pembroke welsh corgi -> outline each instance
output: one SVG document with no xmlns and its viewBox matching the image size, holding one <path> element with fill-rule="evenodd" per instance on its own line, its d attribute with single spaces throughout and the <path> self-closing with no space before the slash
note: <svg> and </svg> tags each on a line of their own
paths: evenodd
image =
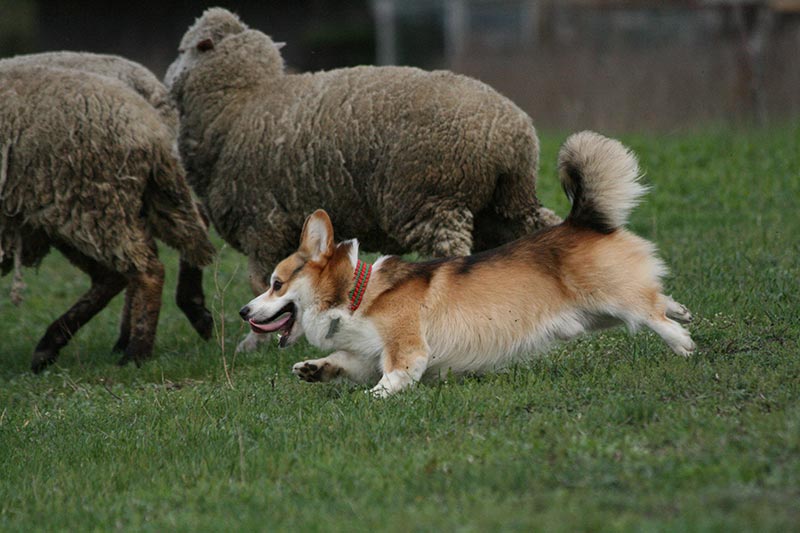
<svg viewBox="0 0 800 533">
<path fill-rule="evenodd" d="M 542 351 L 555 340 L 569 340 L 584 332 L 621 324 L 633 329 L 643 324 L 659 335 L 678 355 L 689 356 L 696 348 L 688 332 L 680 324 L 692 319 L 689 310 L 662 292 L 661 278 L 667 272 L 652 243 L 623 229 L 630 212 L 647 189 L 639 183 L 637 158 L 619 142 L 588 131 L 569 136 L 559 153 L 559 176 L 573 207 L 564 222 L 486 252 L 413 264 L 395 256 L 382 256 L 372 266 L 358 259 L 358 241 L 334 242 L 334 231 L 327 212 L 318 209 L 305 220 L 298 251 L 279 263 L 271 276 L 271 287 L 239 311 L 255 333 L 279 332 L 280 346 L 288 346 L 304 334 L 313 346 L 334 352 L 326 357 L 294 364 L 293 371 L 300 379 L 313 382 L 344 378 L 375 385 L 371 392 L 380 397 L 391 395 L 427 377 L 495 369 Z"/>
</svg>

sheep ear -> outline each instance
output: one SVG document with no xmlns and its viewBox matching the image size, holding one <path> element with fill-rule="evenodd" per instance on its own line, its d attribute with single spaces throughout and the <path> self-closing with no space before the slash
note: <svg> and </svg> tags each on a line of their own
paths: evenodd
<svg viewBox="0 0 800 533">
<path fill-rule="evenodd" d="M 302 231 L 299 252 L 309 260 L 317 262 L 330 256 L 333 250 L 333 227 L 330 219 L 327 213 L 323 210 L 319 209 L 307 217 Z"/>
<path fill-rule="evenodd" d="M 197 50 L 201 52 L 205 52 L 211 50 L 215 48 L 214 42 L 211 38 L 207 38 L 198 42 L 196 46 Z"/>
<path fill-rule="evenodd" d="M 277 50 L 281 50 L 282 48 L 286 46 L 286 42 L 274 42 L 274 44 Z"/>
</svg>

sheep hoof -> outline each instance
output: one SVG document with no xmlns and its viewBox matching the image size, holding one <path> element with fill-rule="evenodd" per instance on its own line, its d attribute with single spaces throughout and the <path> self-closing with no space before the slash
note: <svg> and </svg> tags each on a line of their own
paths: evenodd
<svg viewBox="0 0 800 533">
<path fill-rule="evenodd" d="M 208 340 L 212 338 L 214 326 L 214 321 L 212 315 L 207 309 L 203 308 L 199 317 L 191 321 L 192 326 L 203 340 Z"/>
<path fill-rule="evenodd" d="M 142 359 L 138 357 L 135 357 L 131 355 L 126 353 L 127 354 L 123 355 L 117 363 L 117 365 L 121 367 L 125 366 L 131 362 L 134 362 L 137 368 L 141 368 L 142 364 Z"/>
<path fill-rule="evenodd" d="M 31 365 L 31 369 L 33 373 L 37 374 L 43 371 L 47 367 L 55 362 L 58 354 L 55 350 L 44 350 L 40 351 L 36 351 L 32 358 Z"/>
<path fill-rule="evenodd" d="M 116 353 L 120 354 L 124 353 L 127 348 L 129 341 L 128 339 L 124 339 L 120 337 L 115 344 L 112 349 L 112 353 Z"/>
<path fill-rule="evenodd" d="M 148 358 L 151 352 L 142 348 L 141 345 L 137 346 L 138 343 L 134 342 L 126 348 L 124 353 L 117 364 L 120 366 L 124 366 L 131 362 L 135 363 L 137 368 L 141 368 L 142 362 Z"/>
</svg>

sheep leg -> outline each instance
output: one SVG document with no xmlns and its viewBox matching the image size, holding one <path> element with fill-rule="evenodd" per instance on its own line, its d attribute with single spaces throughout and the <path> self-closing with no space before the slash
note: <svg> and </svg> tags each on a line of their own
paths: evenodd
<svg viewBox="0 0 800 533">
<path fill-rule="evenodd" d="M 214 322 L 211 312 L 206 308 L 203 286 L 203 272 L 201 268 L 193 265 L 181 258 L 179 265 L 179 273 L 176 291 L 176 302 L 200 337 L 206 340 L 210 339 L 213 332 Z M 203 204 L 195 201 L 195 205 L 205 227 L 210 227 L 210 219 Z"/>
<path fill-rule="evenodd" d="M 383 228 L 387 233 L 397 238 L 401 245 L 408 249 L 416 251 L 423 255 L 438 257 L 461 256 L 469 254 L 472 246 L 473 215 L 466 206 L 457 204 L 451 200 L 441 200 L 433 199 L 420 208 L 413 211 L 412 218 L 399 221 L 396 227 L 389 227 Z"/>
<path fill-rule="evenodd" d="M 211 312 L 206 308 L 202 281 L 203 273 L 201 268 L 191 265 L 182 259 L 180 263 L 178 281 L 176 292 L 176 302 L 200 337 L 207 341 L 212 336 L 214 323 Z"/>
<path fill-rule="evenodd" d="M 116 343 L 112 350 L 113 353 L 124 353 L 130 341 L 130 334 L 131 328 L 130 319 L 133 293 L 133 289 L 129 286 L 125 293 L 125 301 L 123 305 L 120 323 L 120 333 Z"/>
<path fill-rule="evenodd" d="M 536 196 L 535 179 L 535 170 L 529 174 L 522 172 L 499 175 L 491 201 L 482 209 L 476 213 L 473 233 L 474 251 L 483 251 L 511 241 L 534 232 L 544 227 L 560 223 L 561 219 L 551 210 L 543 207 Z"/>
<path fill-rule="evenodd" d="M 34 373 L 38 373 L 55 361 L 61 348 L 65 346 L 77 331 L 101 310 L 105 308 L 112 298 L 122 291 L 127 282 L 124 276 L 105 267 L 96 261 L 65 245 L 57 244 L 56 246 L 68 260 L 90 276 L 92 284 L 90 288 L 70 309 L 51 324 L 42 338 L 37 345 L 32 358 L 31 368 Z"/>
<path fill-rule="evenodd" d="M 153 253 L 145 270 L 130 275 L 129 280 L 132 292 L 132 297 L 130 313 L 130 340 L 118 365 L 124 365 L 132 361 L 138 366 L 152 354 L 160 309 L 164 279 L 164 267 Z"/>
</svg>

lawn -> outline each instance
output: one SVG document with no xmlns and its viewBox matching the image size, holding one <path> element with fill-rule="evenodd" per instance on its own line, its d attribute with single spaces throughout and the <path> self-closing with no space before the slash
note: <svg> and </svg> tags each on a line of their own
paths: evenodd
<svg viewBox="0 0 800 533">
<path fill-rule="evenodd" d="M 722 132 L 622 137 L 637 153 L 653 191 L 633 214 L 631 229 L 656 242 L 671 270 L 666 291 L 691 309 L 697 320 L 689 327 L 700 350 L 689 360 L 674 355 L 656 335 L 615 330 L 571 342 L 502 373 L 420 386 L 387 400 L 374 400 L 353 384 L 301 384 L 290 373 L 292 363 L 317 354 L 304 342 L 282 351 L 273 345 L 251 354 L 234 355 L 234 348 L 246 332 L 235 311 L 250 299 L 243 257 L 223 246 L 216 267 L 206 272 L 206 292 L 219 326 L 214 341 L 201 342 L 174 304 L 176 254 L 161 247 L 169 273 L 154 359 L 141 368 L 116 366 L 112 353 L 121 302 L 119 297 L 75 337 L 52 368 L 38 377 L 28 373 L 30 355 L 44 328 L 88 287 L 88 279 L 53 252 L 37 271 L 26 270 L 26 301 L 17 309 L 8 299 L 12 276 L 0 279 L 0 528 L 7 530 L 97 529 L 194 530 L 493 530 L 797 530 L 800 517 L 800 132 L 796 127 L 767 132 Z M 541 198 L 563 215 L 568 207 L 555 178 L 555 158 L 563 135 L 545 134 L 542 139 Z"/>
</svg>

